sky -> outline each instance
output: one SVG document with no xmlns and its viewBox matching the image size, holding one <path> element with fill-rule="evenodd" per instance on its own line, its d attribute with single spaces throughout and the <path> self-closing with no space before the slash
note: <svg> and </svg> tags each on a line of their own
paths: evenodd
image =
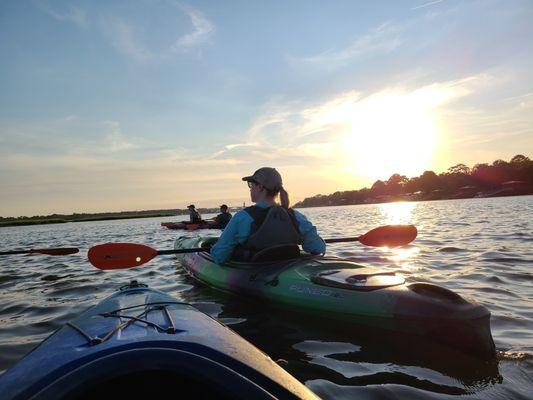
<svg viewBox="0 0 533 400">
<path fill-rule="evenodd" d="M 470 166 L 522 154 L 533 157 L 533 0 L 510 0 L 298 1 L 96 1 L 8 0 L 0 2 L 0 217 L 60 213 L 183 208 L 192 201 L 199 207 L 249 202 L 249 191 L 241 179 L 263 165 L 278 168 L 293 202 L 308 196 L 362 188 L 397 172 L 414 177 L 429 169 L 439 173 L 460 162 Z"/>
</svg>

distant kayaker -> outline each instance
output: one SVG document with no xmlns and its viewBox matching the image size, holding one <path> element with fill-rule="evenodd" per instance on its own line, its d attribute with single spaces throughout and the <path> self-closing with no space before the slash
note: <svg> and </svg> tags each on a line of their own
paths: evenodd
<svg viewBox="0 0 533 400">
<path fill-rule="evenodd" d="M 219 228 L 224 229 L 230 221 L 232 217 L 232 214 L 228 212 L 228 207 L 225 203 L 220 206 L 220 214 L 217 215 L 214 219 L 214 225 Z"/>
<path fill-rule="evenodd" d="M 197 210 L 196 212 L 195 206 L 196 205 L 192 204 L 187 207 L 189 211 L 190 217 L 190 223 L 200 223 L 202 222 L 202 218 L 199 212 Z"/>
<path fill-rule="evenodd" d="M 273 252 L 280 254 L 287 250 L 293 257 L 298 251 L 298 244 L 302 245 L 304 251 L 314 254 L 325 254 L 326 246 L 324 240 L 318 235 L 315 227 L 300 213 L 290 208 L 289 197 L 282 184 L 282 177 L 276 169 L 268 167 L 264 167 L 257 170 L 253 175 L 242 178 L 249 186 L 251 199 L 255 204 L 236 213 L 228 224 L 217 242 L 211 249 L 213 260 L 219 264 L 234 259 L 245 261 L 253 261 L 259 253 L 269 249 L 276 248 L 280 250 Z M 281 205 L 276 204 L 275 198 L 279 195 Z"/>
</svg>

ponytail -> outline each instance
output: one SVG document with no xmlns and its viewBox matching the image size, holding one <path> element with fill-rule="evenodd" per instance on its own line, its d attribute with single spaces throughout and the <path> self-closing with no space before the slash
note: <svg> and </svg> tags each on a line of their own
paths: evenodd
<svg viewBox="0 0 533 400">
<path fill-rule="evenodd" d="M 282 207 L 286 209 L 289 209 L 290 204 L 289 195 L 287 191 L 282 187 L 281 187 L 279 191 L 280 201 Z"/>
<path fill-rule="evenodd" d="M 279 195 L 281 206 L 287 210 L 289 209 L 290 205 L 289 195 L 287 191 L 286 191 L 281 185 L 279 189 L 272 190 L 265 188 L 267 196 L 271 197 L 275 197 Z"/>
</svg>

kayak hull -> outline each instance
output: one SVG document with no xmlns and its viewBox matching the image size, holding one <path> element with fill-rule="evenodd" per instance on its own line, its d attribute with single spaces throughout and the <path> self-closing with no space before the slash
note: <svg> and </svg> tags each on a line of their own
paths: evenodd
<svg viewBox="0 0 533 400">
<path fill-rule="evenodd" d="M 0 391 L 3 399 L 45 399 L 109 397 L 116 394 L 124 395 L 131 387 L 131 395 L 137 399 L 143 394 L 151 394 L 179 389 L 180 395 L 204 398 L 222 394 L 231 398 L 317 398 L 311 392 L 259 350 L 231 330 L 200 311 L 161 292 L 140 285 L 129 285 L 85 312 L 49 337 L 13 367 L 0 376 Z"/>
<path fill-rule="evenodd" d="M 173 222 L 162 222 L 161 225 L 162 226 L 172 230 L 184 230 L 191 231 L 203 229 L 221 229 L 219 226 L 205 222 L 206 223 L 193 223 Z"/>
<path fill-rule="evenodd" d="M 494 358 L 495 348 L 490 329 L 490 313 L 485 307 L 468 301 L 453 292 L 435 285 L 420 283 L 406 284 L 402 278 L 389 272 L 381 273 L 338 258 L 310 256 L 284 262 L 248 264 L 241 263 L 215 264 L 208 253 L 177 254 L 184 267 L 191 276 L 216 289 L 265 300 L 270 304 L 313 316 L 319 324 L 328 324 L 335 321 L 342 323 L 343 330 L 351 326 L 364 325 L 386 330 L 422 336 L 430 340 L 456 348 L 466 353 L 485 358 Z M 338 275 L 347 270 L 353 277 L 364 277 L 364 285 L 345 285 L 323 277 L 329 275 Z M 200 247 L 214 239 L 190 238 L 180 238 L 174 243 L 177 249 Z"/>
</svg>

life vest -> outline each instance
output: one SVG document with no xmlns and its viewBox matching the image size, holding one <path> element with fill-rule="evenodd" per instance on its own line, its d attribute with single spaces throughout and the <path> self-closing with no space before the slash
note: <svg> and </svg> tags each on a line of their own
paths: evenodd
<svg viewBox="0 0 533 400">
<path fill-rule="evenodd" d="M 195 211 L 189 211 L 190 213 L 190 222 L 193 223 L 197 223 L 202 222 L 202 218 L 199 212 L 194 210 Z"/>
<path fill-rule="evenodd" d="M 228 224 L 232 217 L 232 215 L 228 212 L 224 213 L 220 213 L 216 218 L 216 225 L 222 227 L 220 228 L 225 228 L 227 224 Z"/>
<path fill-rule="evenodd" d="M 252 206 L 244 209 L 253 219 L 250 235 L 244 244 L 237 246 L 234 252 L 234 259 L 246 261 L 252 259 L 253 255 L 263 250 L 279 246 L 293 246 L 297 248 L 302 241 L 297 222 L 292 209 L 287 210 L 277 204 L 267 208 L 263 208 L 256 206 Z"/>
</svg>

